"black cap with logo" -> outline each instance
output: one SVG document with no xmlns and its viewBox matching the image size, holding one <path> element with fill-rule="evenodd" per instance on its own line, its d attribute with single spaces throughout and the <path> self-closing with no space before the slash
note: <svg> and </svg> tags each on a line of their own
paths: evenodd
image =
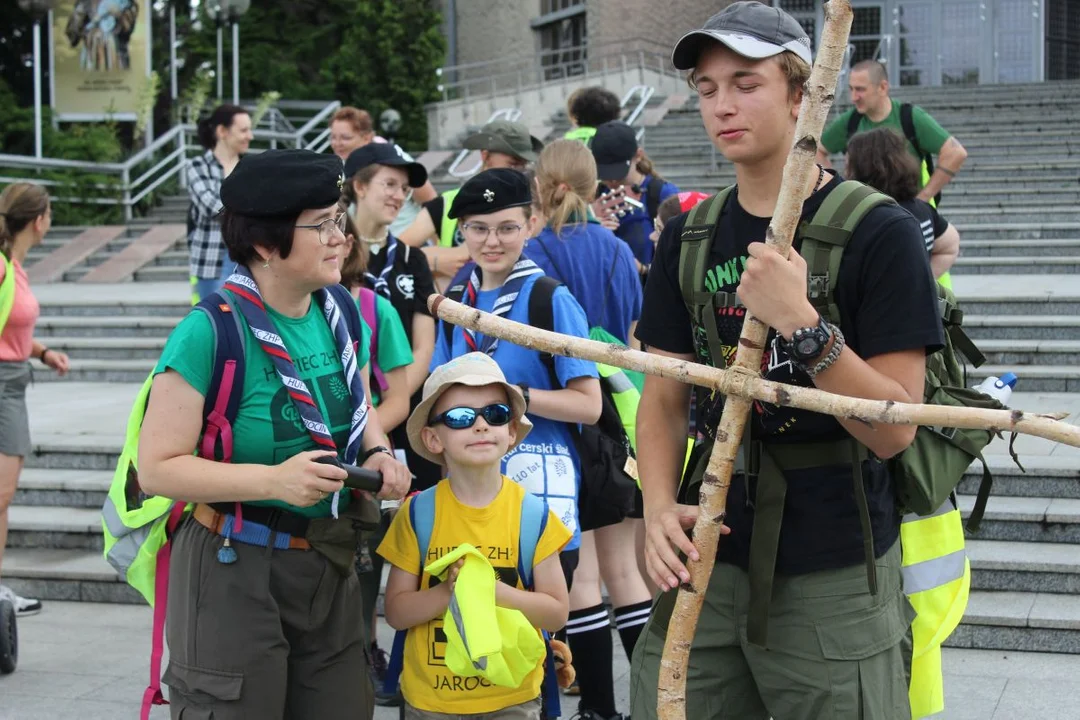
<svg viewBox="0 0 1080 720">
<path fill-rule="evenodd" d="M 284 216 L 296 215 L 305 210 L 326 208 L 335 204 L 339 199 L 344 181 L 340 159 L 335 156 L 299 149 L 267 151 L 245 155 L 221 185 L 220 198 L 224 207 L 232 212 L 252 217 Z"/>
<path fill-rule="evenodd" d="M 360 170 L 370 165 L 376 164 L 394 167 L 401 167 L 406 170 L 408 177 L 408 184 L 415 189 L 424 185 L 428 178 L 427 170 L 423 165 L 402 156 L 399 152 L 396 145 L 389 143 L 372 142 L 353 151 L 346 160 L 344 166 L 345 177 L 351 178 Z"/>
<path fill-rule="evenodd" d="M 590 146 L 596 164 L 599 179 L 605 181 L 616 181 L 626 178 L 638 149 L 635 131 L 623 121 L 612 121 L 598 126 Z"/>
</svg>

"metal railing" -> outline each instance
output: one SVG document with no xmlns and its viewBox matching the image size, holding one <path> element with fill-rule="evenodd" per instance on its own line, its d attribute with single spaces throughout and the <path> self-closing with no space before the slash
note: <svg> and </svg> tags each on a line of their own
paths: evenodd
<svg viewBox="0 0 1080 720">
<path fill-rule="evenodd" d="M 436 70 L 439 81 L 438 88 L 443 101 L 480 99 L 510 92 L 520 92 L 569 79 L 642 69 L 655 70 L 659 73 L 679 77 L 678 73 L 670 63 L 670 46 L 648 38 L 632 38 L 624 40 L 543 51 L 524 57 L 520 55 L 488 61 L 442 67 Z"/>
<path fill-rule="evenodd" d="M 638 100 L 631 111 L 624 118 L 624 122 L 633 127 L 636 122 L 642 117 L 643 112 L 649 101 L 655 93 L 655 88 L 649 85 L 635 85 L 626 92 L 621 101 L 621 108 L 627 108 L 636 96 Z M 645 134 L 645 128 L 643 124 L 636 133 L 636 139 L 639 146 L 641 145 Z"/>
<path fill-rule="evenodd" d="M 143 149 L 121 163 L 95 162 L 5 154 L 0 154 L 0 185 L 29 180 L 52 189 L 52 202 L 79 205 L 122 205 L 124 221 L 132 221 L 137 206 L 164 184 L 175 178 L 179 187 L 186 187 L 184 170 L 190 157 L 200 152 L 194 124 L 177 124 Z M 275 147 L 279 144 L 322 152 L 329 144 L 328 118 L 340 107 L 340 102 L 286 102 L 271 109 L 253 131 L 254 139 L 251 153 Z M 49 172 L 65 174 L 62 178 L 48 177 Z M 294 127 L 298 117 L 305 122 L 298 128 Z"/>
<path fill-rule="evenodd" d="M 448 168 L 447 173 L 453 177 L 462 178 L 470 177 L 480 171 L 483 162 L 481 157 L 478 159 L 475 165 L 466 170 L 459 170 L 458 166 L 474 151 L 470 149 L 462 149 Z M 519 121 L 523 111 L 517 108 L 504 108 L 495 111 L 489 117 L 485 124 L 500 119 L 504 119 L 513 122 Z"/>
</svg>

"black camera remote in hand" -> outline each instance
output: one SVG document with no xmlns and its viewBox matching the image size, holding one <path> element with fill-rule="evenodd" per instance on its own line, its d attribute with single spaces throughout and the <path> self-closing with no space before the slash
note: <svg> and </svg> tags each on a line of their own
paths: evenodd
<svg viewBox="0 0 1080 720">
<path fill-rule="evenodd" d="M 382 473 L 380 472 L 342 463 L 336 456 L 328 455 L 314 459 L 318 462 L 343 468 L 348 473 L 343 485 L 352 489 L 367 491 L 377 494 L 381 490 L 383 483 Z"/>
</svg>

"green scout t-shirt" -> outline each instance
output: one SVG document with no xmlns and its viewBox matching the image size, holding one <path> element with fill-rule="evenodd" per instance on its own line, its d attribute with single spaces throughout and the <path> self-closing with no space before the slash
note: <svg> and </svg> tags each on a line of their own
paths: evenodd
<svg viewBox="0 0 1080 720">
<path fill-rule="evenodd" d="M 376 362 L 384 374 L 397 368 L 407 366 L 413 362 L 411 347 L 399 315 L 391 302 L 381 295 L 377 295 L 375 308 L 378 327 L 378 344 Z M 376 385 L 371 382 L 372 404 L 377 406 L 381 400 Z M 366 355 L 370 356 L 370 346 L 366 350 Z"/>
<path fill-rule="evenodd" d="M 912 118 L 916 136 L 923 150 L 936 156 L 950 136 L 925 110 L 918 106 L 912 106 Z M 844 112 L 825 129 L 821 137 L 821 144 L 829 153 L 837 153 L 845 151 L 847 146 L 847 126 L 854 110 L 853 108 Z M 864 132 L 883 126 L 892 127 L 903 136 L 903 130 L 900 115 L 900 102 L 892 101 L 890 113 L 880 122 L 874 122 L 864 115 L 861 119 L 856 132 Z M 908 149 L 919 161 L 923 160 L 916 152 L 914 146 L 908 141 Z"/>
<path fill-rule="evenodd" d="M 303 451 L 319 449 L 308 433 L 269 356 L 260 349 L 247 323 L 241 322 L 246 352 L 246 364 L 241 401 L 233 428 L 233 463 L 278 464 Z M 269 317 L 288 350 L 300 377 L 310 389 L 338 447 L 345 448 L 352 415 L 351 398 L 336 343 L 319 303 L 313 299 L 308 312 L 301 318 L 286 317 L 267 307 Z M 210 320 L 202 311 L 192 311 L 180 322 L 170 335 L 155 370 L 156 374 L 172 368 L 205 397 L 212 378 L 214 347 L 214 331 Z M 330 516 L 330 497 L 309 508 L 294 507 L 279 501 L 261 501 L 254 504 L 285 508 L 310 517 Z M 370 331 L 362 322 L 364 337 L 360 339 L 356 358 L 361 368 L 368 363 Z M 343 489 L 339 507 L 345 508 L 351 495 Z"/>
</svg>

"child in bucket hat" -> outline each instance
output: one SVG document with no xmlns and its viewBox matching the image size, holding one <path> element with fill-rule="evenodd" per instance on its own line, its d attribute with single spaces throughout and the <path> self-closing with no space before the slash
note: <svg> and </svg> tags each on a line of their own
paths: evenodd
<svg viewBox="0 0 1080 720">
<path fill-rule="evenodd" d="M 497 363 L 484 353 L 472 352 L 439 365 L 424 384 L 422 400 L 407 421 L 407 434 L 417 453 L 447 468 L 447 477 L 426 492 L 410 497 L 398 512 L 378 552 L 392 565 L 385 596 L 387 622 L 405 635 L 400 688 L 407 707 L 426 713 L 479 714 L 502 718 L 540 718 L 544 654 L 530 651 L 531 637 L 509 638 L 506 625 L 489 612 L 486 623 L 478 617 L 477 605 L 521 612 L 527 635 L 564 626 L 568 612 L 568 592 L 558 555 L 572 534 L 542 502 L 500 472 L 502 456 L 532 430 L 521 389 L 508 383 Z M 495 648 L 514 671 L 500 678 L 485 671 L 499 664 L 475 659 L 480 647 Z M 437 560 L 459 552 L 463 558 L 451 564 Z M 449 608 L 454 616 L 453 628 L 443 626 Z M 461 669 L 460 658 L 471 658 L 474 666 Z"/>
</svg>

